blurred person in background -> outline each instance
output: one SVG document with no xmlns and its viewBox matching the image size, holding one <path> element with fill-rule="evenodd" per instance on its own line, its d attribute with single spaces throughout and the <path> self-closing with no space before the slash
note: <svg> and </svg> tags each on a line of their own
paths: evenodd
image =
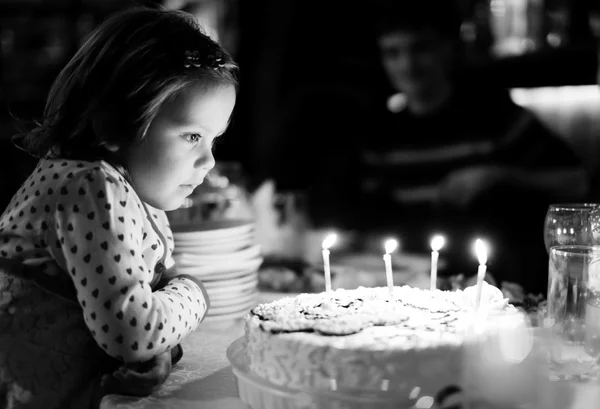
<svg viewBox="0 0 600 409">
<path fill-rule="evenodd" d="M 507 90 L 494 85 L 494 78 L 480 78 L 463 65 L 460 31 L 461 19 L 451 1 L 429 0 L 417 3 L 391 3 L 380 8 L 376 18 L 376 34 L 383 66 L 394 89 L 400 92 L 388 100 L 389 111 L 382 120 L 384 129 L 368 139 L 361 155 L 361 196 L 370 198 L 364 208 L 376 206 L 381 219 L 372 221 L 378 226 L 393 221 L 411 236 L 408 245 L 428 247 L 428 236 L 438 230 L 446 231 L 448 241 L 449 273 L 475 271 L 471 243 L 477 237 L 486 238 L 492 247 L 493 255 L 489 263 L 490 270 L 497 279 L 518 282 L 530 291 L 545 293 L 547 261 L 542 236 L 542 225 L 547 206 L 552 202 L 585 200 L 589 192 L 589 178 L 579 158 L 566 143 L 543 126 L 531 112 L 513 103 Z"/>
<path fill-rule="evenodd" d="M 383 67 L 394 91 L 380 117 L 367 129 L 361 116 L 346 116 L 345 121 L 364 131 L 360 137 L 349 137 L 339 146 L 338 155 L 328 157 L 328 167 L 322 169 L 321 181 L 310 189 L 318 222 L 357 230 L 401 235 L 404 250 L 411 252 L 430 252 L 429 241 L 434 233 L 444 233 L 447 243 L 443 254 L 449 259 L 444 274 L 475 274 L 477 261 L 471 247 L 476 237 L 484 238 L 492 248 L 487 268 L 498 281 L 518 282 L 529 292 L 546 293 L 547 259 L 542 236 L 544 216 L 549 203 L 587 200 L 589 193 L 589 176 L 580 159 L 567 143 L 543 126 L 532 113 L 514 103 L 507 90 L 495 85 L 493 78 L 481 78 L 462 64 L 461 19 L 453 3 L 446 0 L 427 0 L 418 2 L 392 2 L 377 5 L 375 19 L 376 38 Z M 320 153 L 315 153 L 310 162 L 316 165 Z"/>
</svg>

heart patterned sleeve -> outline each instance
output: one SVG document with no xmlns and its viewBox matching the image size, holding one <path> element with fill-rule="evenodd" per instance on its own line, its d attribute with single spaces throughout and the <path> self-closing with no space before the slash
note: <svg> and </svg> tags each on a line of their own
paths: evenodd
<svg viewBox="0 0 600 409">
<path fill-rule="evenodd" d="M 158 229 L 160 229 L 163 234 L 166 241 L 167 246 L 166 251 L 166 257 L 164 263 L 167 270 L 172 272 L 175 271 L 175 262 L 173 256 L 175 245 L 173 234 L 170 225 L 169 220 L 165 212 L 148 206 L 151 208 L 150 214 L 151 213 L 153 217 Z"/>
<path fill-rule="evenodd" d="M 98 170 L 81 173 L 60 187 L 60 194 L 53 210 L 49 213 L 46 240 L 57 263 L 68 273 L 74 284 L 86 323 L 97 343 L 110 355 L 125 362 L 136 362 L 145 361 L 177 345 L 181 339 L 194 330 L 205 315 L 207 304 L 202 289 L 192 280 L 183 277 L 173 280 L 160 290 L 153 292 L 149 285 L 154 275 L 154 260 L 149 260 L 146 235 L 155 233 L 145 219 L 144 209 L 133 189 L 127 187 L 126 182 L 102 171 Z"/>
</svg>

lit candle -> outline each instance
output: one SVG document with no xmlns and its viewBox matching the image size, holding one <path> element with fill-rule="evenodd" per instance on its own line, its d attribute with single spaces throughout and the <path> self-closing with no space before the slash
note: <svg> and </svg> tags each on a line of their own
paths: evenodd
<svg viewBox="0 0 600 409">
<path fill-rule="evenodd" d="M 437 267 L 439 256 L 439 251 L 443 246 L 445 242 L 444 237 L 439 235 L 435 235 L 431 241 L 431 246 L 432 250 L 431 257 L 431 264 L 430 287 L 431 292 L 436 289 L 437 285 Z"/>
<path fill-rule="evenodd" d="M 383 257 L 384 262 L 385 266 L 387 285 L 391 296 L 393 296 L 393 286 L 394 288 L 393 280 L 393 276 L 391 264 L 391 253 L 397 249 L 398 243 L 395 239 L 387 239 L 384 245 L 385 249 L 385 253 Z"/>
<path fill-rule="evenodd" d="M 481 239 L 477 239 L 475 243 L 475 251 L 479 264 L 477 275 L 477 289 L 476 296 L 475 309 L 478 310 L 480 305 L 481 300 L 481 296 L 483 284 L 486 272 L 487 252 L 487 248 L 485 244 Z"/>
<path fill-rule="evenodd" d="M 325 287 L 328 292 L 332 290 L 331 281 L 331 275 L 329 259 L 329 255 L 330 253 L 329 249 L 335 242 L 338 236 L 334 233 L 331 233 L 323 240 L 322 245 L 322 252 L 324 265 L 325 283 Z"/>
</svg>

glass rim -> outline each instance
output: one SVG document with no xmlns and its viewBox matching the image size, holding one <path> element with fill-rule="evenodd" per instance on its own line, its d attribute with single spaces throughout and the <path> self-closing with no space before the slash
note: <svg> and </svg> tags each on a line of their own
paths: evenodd
<svg viewBox="0 0 600 409">
<path fill-rule="evenodd" d="M 585 202 L 579 203 L 574 202 L 570 203 L 553 203 L 548 206 L 548 209 L 559 210 L 571 210 L 592 209 L 600 207 L 600 203 Z"/>
<path fill-rule="evenodd" d="M 550 247 L 549 252 L 553 254 L 564 255 L 583 255 L 583 256 L 591 254 L 592 255 L 600 255 L 600 245 L 580 245 L 582 244 L 574 245 L 568 245 L 555 245 Z"/>
</svg>

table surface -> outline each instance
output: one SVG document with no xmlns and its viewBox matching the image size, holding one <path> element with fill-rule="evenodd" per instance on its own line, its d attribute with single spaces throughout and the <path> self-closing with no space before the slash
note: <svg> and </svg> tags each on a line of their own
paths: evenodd
<svg viewBox="0 0 600 409">
<path fill-rule="evenodd" d="M 219 322 L 201 323 L 197 330 L 186 337 L 182 343 L 184 354 L 180 362 L 175 365 L 168 380 L 149 397 L 141 398 L 118 395 L 107 395 L 102 401 L 100 409 L 172 409 L 250 409 L 239 397 L 236 378 L 226 355 L 227 348 L 244 333 L 244 319 L 238 319 Z M 598 406 L 600 399 L 600 381 L 584 384 L 568 382 L 562 383 L 553 382 L 544 387 L 543 402 L 539 409 L 587 409 Z M 258 302 L 267 302 L 280 297 L 285 294 L 261 293 Z"/>
<path fill-rule="evenodd" d="M 109 395 L 104 398 L 101 405 L 101 409 L 172 408 L 217 409 L 248 409 L 247 405 L 242 402 L 238 395 L 236 379 L 226 356 L 226 351 L 230 344 L 243 334 L 243 320 L 232 320 L 221 322 L 202 323 L 197 330 L 186 337 L 182 343 L 184 354 L 180 362 L 176 365 L 167 381 L 154 393 L 150 396 L 145 398 L 139 398 L 117 395 Z"/>
</svg>

